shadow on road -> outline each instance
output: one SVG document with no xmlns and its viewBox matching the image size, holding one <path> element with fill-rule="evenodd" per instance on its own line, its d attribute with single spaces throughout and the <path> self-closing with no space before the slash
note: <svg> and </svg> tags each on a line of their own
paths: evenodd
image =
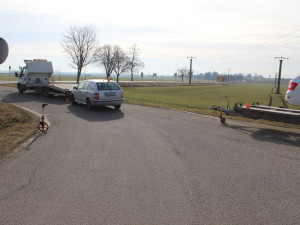
<svg viewBox="0 0 300 225">
<path fill-rule="evenodd" d="M 71 113 L 76 116 L 84 120 L 91 121 L 91 122 L 104 121 L 108 121 L 121 119 L 124 117 L 124 113 L 120 110 L 116 110 L 112 107 L 97 107 L 92 110 L 94 111 L 88 111 L 85 105 L 79 104 L 77 105 L 70 105 L 67 107 L 70 112 Z"/>
<path fill-rule="evenodd" d="M 34 101 L 35 102 L 52 104 L 57 105 L 62 105 L 67 104 L 66 99 L 66 97 L 62 96 L 58 96 L 47 98 L 41 94 L 34 92 L 28 92 L 21 94 L 17 92 L 12 92 L 14 93 L 10 93 L 5 96 L 2 101 L 4 102 L 13 103 L 26 102 L 30 102 Z"/>
<path fill-rule="evenodd" d="M 249 133 L 253 139 L 263 142 L 268 142 L 282 145 L 299 146 L 300 144 L 300 134 L 296 133 L 283 131 L 272 129 L 267 128 L 263 129 L 255 128 L 250 128 L 242 126 L 232 125 L 228 125 L 227 123 L 226 127 L 236 130 L 244 132 Z"/>
</svg>

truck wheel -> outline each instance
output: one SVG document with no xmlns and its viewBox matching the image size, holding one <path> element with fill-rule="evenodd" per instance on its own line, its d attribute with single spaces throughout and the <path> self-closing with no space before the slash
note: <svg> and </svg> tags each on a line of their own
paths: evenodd
<svg viewBox="0 0 300 225">
<path fill-rule="evenodd" d="M 93 110 L 93 106 L 90 100 L 91 99 L 87 99 L 86 104 L 87 104 L 87 108 L 90 112 L 91 111 Z"/>
<path fill-rule="evenodd" d="M 23 93 L 24 91 L 21 85 L 19 83 L 18 85 L 18 89 L 19 93 Z"/>
<path fill-rule="evenodd" d="M 53 97 L 53 94 L 50 94 L 47 90 L 44 94 L 44 95 L 46 98 L 50 98 Z"/>
</svg>

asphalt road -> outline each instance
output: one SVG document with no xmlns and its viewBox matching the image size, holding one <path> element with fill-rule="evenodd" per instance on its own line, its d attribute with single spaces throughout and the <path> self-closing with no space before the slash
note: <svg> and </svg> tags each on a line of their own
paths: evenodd
<svg viewBox="0 0 300 225">
<path fill-rule="evenodd" d="M 0 87 L 0 98 L 5 101 L 12 102 L 40 113 L 42 103 L 50 103 L 44 110 L 51 123 L 48 133 L 40 137 L 27 148 L 8 158 L 0 161 L 0 224 L 300 224 L 300 134 L 287 131 L 279 131 L 269 127 L 259 128 L 229 122 L 226 126 L 221 125 L 219 120 L 190 113 L 133 105 L 123 104 L 120 111 L 107 107 L 90 112 L 83 106 L 74 106 L 65 103 L 64 98 L 59 97 L 47 99 L 35 94 L 19 94 L 13 89 Z"/>
</svg>

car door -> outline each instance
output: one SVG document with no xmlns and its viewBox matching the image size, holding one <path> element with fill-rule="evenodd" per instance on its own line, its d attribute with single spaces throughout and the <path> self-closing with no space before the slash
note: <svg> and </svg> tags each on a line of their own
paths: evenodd
<svg viewBox="0 0 300 225">
<path fill-rule="evenodd" d="M 85 101 L 83 101 L 84 95 L 83 97 L 84 93 L 84 87 L 86 82 L 82 81 L 84 82 L 82 82 L 78 85 L 78 89 L 77 90 L 74 94 L 75 100 L 81 103 L 85 103 Z"/>
<path fill-rule="evenodd" d="M 94 90 L 93 86 L 93 82 L 86 82 L 86 84 L 84 86 L 84 92 L 85 92 L 84 96 L 84 100 L 85 102 L 88 97 L 91 101 L 93 101 L 93 97 L 94 91 L 92 90 Z"/>
</svg>

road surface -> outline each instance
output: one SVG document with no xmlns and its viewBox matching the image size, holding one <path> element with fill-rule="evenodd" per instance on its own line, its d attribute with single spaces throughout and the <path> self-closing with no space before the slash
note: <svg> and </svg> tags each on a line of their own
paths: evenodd
<svg viewBox="0 0 300 225">
<path fill-rule="evenodd" d="M 15 89 L 0 87 L 0 99 L 40 112 L 42 103 L 50 103 L 44 110 L 51 123 L 48 133 L 40 137 L 27 148 L 8 158 L 0 161 L 0 224 L 299 224 L 300 218 L 300 134 L 287 131 L 278 131 L 269 127 L 259 128 L 229 122 L 227 126 L 220 125 L 220 120 L 190 113 L 133 105 L 123 104 L 120 111 L 107 107 L 90 112 L 83 106 L 75 106 L 68 104 L 60 97 L 48 99 L 33 93 L 20 95 Z"/>
</svg>

